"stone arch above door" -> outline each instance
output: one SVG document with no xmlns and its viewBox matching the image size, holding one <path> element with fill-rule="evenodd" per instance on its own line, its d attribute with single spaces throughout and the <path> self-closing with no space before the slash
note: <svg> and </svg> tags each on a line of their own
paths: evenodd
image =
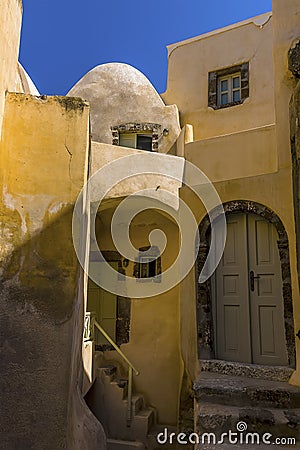
<svg viewBox="0 0 300 450">
<path fill-rule="evenodd" d="M 250 213 L 258 215 L 275 226 L 279 238 L 277 242 L 280 260 L 282 280 L 282 291 L 284 306 L 284 318 L 285 332 L 289 367 L 295 367 L 295 346 L 294 329 L 293 306 L 291 280 L 289 256 L 289 246 L 287 233 L 280 218 L 269 208 L 261 204 L 252 201 L 242 200 L 237 200 L 228 202 L 223 204 L 225 214 L 235 213 Z M 200 246 L 196 264 L 196 279 L 198 330 L 198 351 L 200 359 L 211 359 L 215 357 L 214 350 L 214 339 L 212 307 L 212 293 L 210 279 L 200 285 L 198 282 L 199 275 L 203 267 L 208 254 L 209 247 L 210 227 L 210 221 L 207 214 L 199 225 L 200 241 Z M 217 215 L 214 217 L 213 211 L 211 216 L 217 219 Z"/>
</svg>

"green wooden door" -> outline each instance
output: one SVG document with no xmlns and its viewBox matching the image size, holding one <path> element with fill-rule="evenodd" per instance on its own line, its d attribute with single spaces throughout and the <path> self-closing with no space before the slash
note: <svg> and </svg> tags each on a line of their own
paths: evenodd
<svg viewBox="0 0 300 450">
<path fill-rule="evenodd" d="M 260 217 L 252 214 L 233 214 L 227 218 L 227 241 L 222 259 L 216 271 L 213 284 L 214 290 L 215 329 L 217 342 L 216 349 L 217 358 L 226 360 L 269 365 L 288 365 L 286 346 L 280 261 L 277 245 L 277 232 L 274 226 Z"/>
<path fill-rule="evenodd" d="M 91 312 L 95 312 L 97 321 L 104 329 L 115 342 L 116 339 L 116 332 L 117 310 L 117 299 L 116 295 L 106 291 L 98 286 L 91 280 L 89 280 L 88 289 L 88 299 L 87 310 Z M 102 336 L 100 332 L 95 331 L 95 344 L 99 345 L 108 343 L 106 339 Z M 118 265 L 117 261 L 108 263 L 115 269 L 117 278 Z M 101 263 L 97 263 L 99 266 L 99 270 L 101 270 Z"/>
</svg>

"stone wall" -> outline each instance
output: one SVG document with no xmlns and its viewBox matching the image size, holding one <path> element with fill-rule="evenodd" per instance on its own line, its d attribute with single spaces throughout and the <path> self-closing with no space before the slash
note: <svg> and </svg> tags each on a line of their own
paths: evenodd
<svg viewBox="0 0 300 450">
<path fill-rule="evenodd" d="M 293 182 L 294 204 L 295 223 L 296 231 L 297 262 L 298 272 L 298 283 L 300 288 L 300 133 L 299 129 L 300 113 L 300 44 L 299 42 L 289 50 L 289 68 L 298 81 L 293 93 L 290 104 L 290 124 L 291 144 L 292 162 Z"/>
</svg>

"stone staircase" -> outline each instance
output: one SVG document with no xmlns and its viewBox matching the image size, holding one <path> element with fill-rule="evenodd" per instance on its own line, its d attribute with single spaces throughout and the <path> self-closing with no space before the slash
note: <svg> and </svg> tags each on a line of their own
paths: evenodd
<svg viewBox="0 0 300 450">
<path fill-rule="evenodd" d="M 202 361 L 202 371 L 194 386 L 196 402 L 196 421 L 198 434 L 214 432 L 218 438 L 224 433 L 237 432 L 237 422 L 244 422 L 247 428 L 243 434 L 255 432 L 261 435 L 268 433 L 272 434 L 272 441 L 277 438 L 294 438 L 298 441 L 296 445 L 291 445 L 291 448 L 300 448 L 300 388 L 289 385 L 287 381 L 292 373 L 292 369 L 279 367 L 259 366 L 218 361 Z M 224 444 L 217 446 L 210 445 L 206 448 L 243 448 L 247 449 L 256 448 L 265 448 L 262 444 L 258 446 L 244 445 L 231 445 L 225 440 Z M 282 445 L 277 445 L 277 448 L 288 448 L 287 441 Z M 202 445 L 200 449 L 206 449 Z"/>
<path fill-rule="evenodd" d="M 132 401 L 132 419 L 129 424 L 127 420 L 127 392 L 128 384 L 127 380 L 119 377 L 117 367 L 108 365 L 105 367 L 99 367 L 97 370 L 95 381 L 85 398 L 87 404 L 93 413 L 102 424 L 106 433 L 108 450 L 152 450 L 158 447 L 156 440 L 156 436 L 160 429 L 156 423 L 156 412 L 154 408 L 146 406 L 143 396 L 139 394 L 133 394 Z"/>
</svg>

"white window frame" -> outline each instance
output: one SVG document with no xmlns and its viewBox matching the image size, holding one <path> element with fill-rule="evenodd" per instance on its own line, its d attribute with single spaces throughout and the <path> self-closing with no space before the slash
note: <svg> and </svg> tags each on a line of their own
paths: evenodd
<svg viewBox="0 0 300 450">
<path fill-rule="evenodd" d="M 140 278 L 149 278 L 150 276 L 150 268 L 149 264 L 152 262 L 155 262 L 155 277 L 157 274 L 157 263 L 156 258 L 149 256 L 140 256 L 139 258 L 140 268 L 140 272 L 139 274 Z M 145 265 L 144 267 L 141 265 Z"/>
<path fill-rule="evenodd" d="M 151 144 L 153 140 L 152 137 L 152 133 L 120 133 L 119 136 L 119 145 L 125 147 L 137 149 L 137 142 L 138 136 L 143 136 L 151 138 Z M 125 145 L 122 141 L 124 137 L 127 141 L 127 145 Z"/>
<path fill-rule="evenodd" d="M 120 133 L 119 138 L 119 145 L 125 147 L 132 148 L 136 148 L 137 137 L 136 139 L 137 134 L 135 133 Z M 122 142 L 122 141 L 124 139 L 128 142 Z"/>
<path fill-rule="evenodd" d="M 158 247 L 154 246 L 152 248 L 148 247 L 141 247 L 139 250 L 139 254 L 135 261 L 134 270 L 134 276 L 137 280 L 137 282 L 151 282 L 160 283 L 162 278 L 161 259 L 160 253 Z M 152 266 L 150 272 L 150 265 Z M 152 272 L 154 269 L 154 275 Z"/>
<path fill-rule="evenodd" d="M 241 72 L 236 72 L 236 73 L 219 77 L 218 78 L 218 106 L 224 106 L 241 101 L 241 94 L 242 96 L 241 87 Z M 221 91 L 221 86 L 223 81 L 227 81 L 228 85 L 228 88 L 225 92 L 225 90 Z M 234 88 L 233 83 L 233 79 L 235 78 L 239 78 L 239 86 L 240 87 Z M 228 95 L 228 99 L 227 103 L 222 103 L 222 94 L 226 94 Z M 234 95 L 234 92 L 239 92 L 239 100 L 235 100 L 233 99 Z"/>
</svg>

